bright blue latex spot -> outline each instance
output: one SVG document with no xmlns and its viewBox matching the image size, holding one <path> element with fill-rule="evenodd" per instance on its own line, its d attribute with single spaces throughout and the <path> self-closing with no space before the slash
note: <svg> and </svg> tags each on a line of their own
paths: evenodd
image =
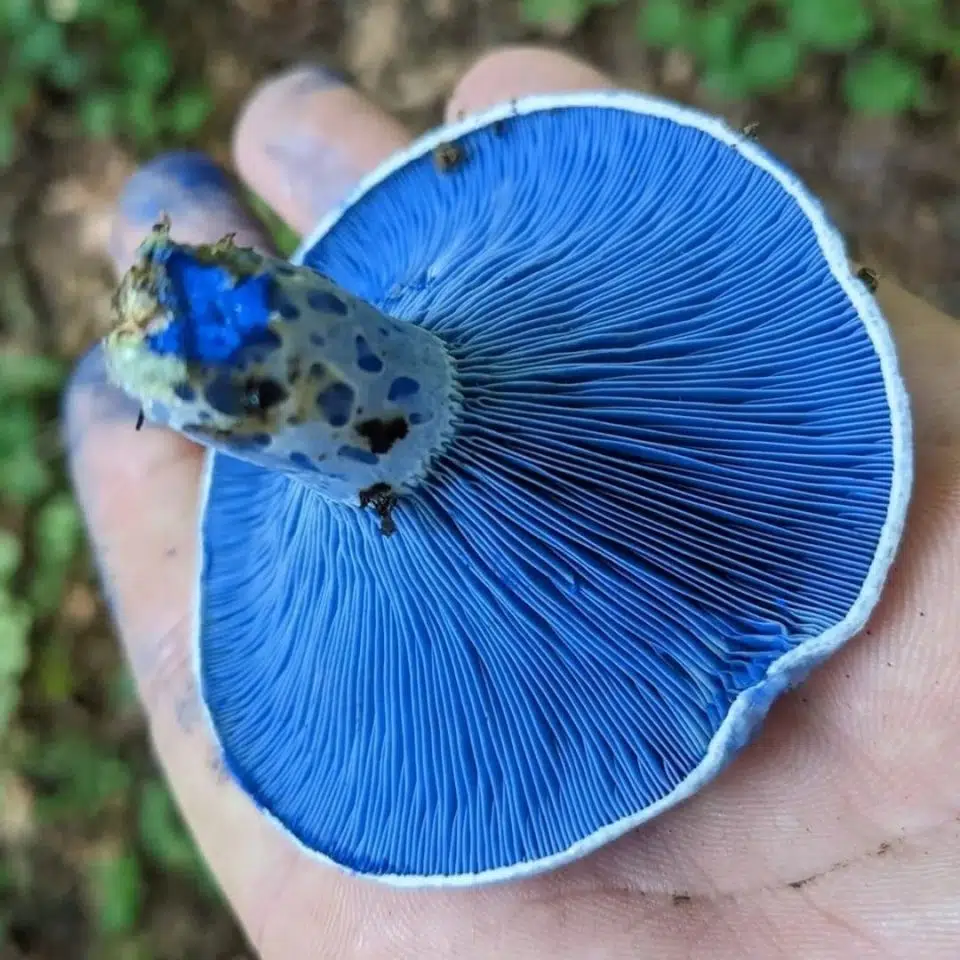
<svg viewBox="0 0 960 960">
<path fill-rule="evenodd" d="M 241 350 L 255 345 L 268 348 L 280 345 L 279 339 L 268 327 L 275 281 L 267 274 L 258 274 L 237 282 L 223 267 L 200 262 L 187 251 L 176 248 L 162 248 L 155 257 L 165 265 L 167 281 L 160 290 L 160 302 L 172 315 L 173 319 L 165 329 L 146 338 L 147 346 L 160 355 L 173 354 L 187 361 L 210 365 L 230 364 Z"/>
</svg>

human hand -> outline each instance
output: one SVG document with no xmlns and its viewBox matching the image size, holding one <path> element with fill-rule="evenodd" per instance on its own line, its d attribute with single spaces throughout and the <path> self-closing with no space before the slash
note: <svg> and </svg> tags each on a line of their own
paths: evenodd
<svg viewBox="0 0 960 960">
<path fill-rule="evenodd" d="M 960 327 L 930 307 L 884 280 L 878 295 L 894 330 L 914 408 L 917 476 L 912 510 L 896 569 L 867 631 L 776 706 L 754 745 L 694 799 L 571 867 L 515 883 L 469 890 L 400 891 L 346 875 L 308 859 L 266 821 L 221 773 L 193 686 L 188 634 L 201 451 L 178 435 L 150 426 L 133 435 L 137 409 L 106 385 L 96 351 L 81 364 L 69 389 L 67 423 L 72 472 L 108 595 L 146 707 L 156 748 L 187 819 L 240 920 L 264 960 L 379 958 L 606 958 L 786 958 L 957 957 L 960 932 L 960 601 L 950 584 L 960 572 Z M 406 131 L 323 70 L 297 69 L 261 87 L 239 120 L 234 146 L 236 165 L 247 184 L 299 231 L 308 231 L 360 176 L 409 140 Z M 112 254 L 119 270 L 163 211 L 171 214 L 180 241 L 209 242 L 235 231 L 238 242 L 268 249 L 268 242 L 223 175 L 193 154 L 159 158 L 131 179 L 120 199 Z M 460 80 L 447 109 L 449 119 L 522 94 L 611 86 L 611 81 L 566 56 L 530 48 L 489 53 Z"/>
</svg>

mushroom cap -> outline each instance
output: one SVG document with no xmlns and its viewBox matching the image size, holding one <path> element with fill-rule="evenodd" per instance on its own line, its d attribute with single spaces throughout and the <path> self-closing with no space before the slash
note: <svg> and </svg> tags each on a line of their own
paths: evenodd
<svg viewBox="0 0 960 960">
<path fill-rule="evenodd" d="M 880 593 L 901 536 L 913 474 L 908 402 L 888 328 L 871 294 L 851 272 L 840 237 L 800 181 L 755 143 L 703 113 L 630 92 L 594 92 L 523 99 L 431 133 L 375 171 L 317 229 L 295 257 L 386 312 L 434 331 L 451 350 L 462 399 L 453 435 L 426 479 L 397 509 L 397 535 L 384 539 L 369 514 L 328 502 L 290 477 L 211 450 L 205 472 L 195 636 L 199 685 L 226 767 L 255 803 L 305 850 L 348 871 L 401 885 L 466 885 L 529 875 L 576 859 L 691 796 L 747 744 L 775 700 L 862 628 Z"/>
</svg>

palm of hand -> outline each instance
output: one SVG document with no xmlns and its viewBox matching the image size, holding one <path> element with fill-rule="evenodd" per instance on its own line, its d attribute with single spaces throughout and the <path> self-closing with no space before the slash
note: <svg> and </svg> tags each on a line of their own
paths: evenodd
<svg viewBox="0 0 960 960">
<path fill-rule="evenodd" d="M 163 431 L 145 430 L 134 457 L 128 452 L 130 422 L 91 359 L 76 375 L 67 408 L 73 472 L 119 625 L 141 686 L 157 747 L 189 821 L 246 928 L 264 958 L 486 958 L 730 958 L 955 956 L 960 937 L 960 734 L 960 611 L 950 583 L 960 564 L 960 399 L 953 384 L 960 364 L 960 333 L 947 319 L 893 286 L 880 295 L 893 324 L 913 401 L 917 439 L 917 484 L 906 540 L 885 595 L 868 631 L 775 708 L 758 740 L 712 785 L 687 804 L 569 868 L 519 883 L 462 891 L 403 892 L 348 878 L 307 860 L 278 835 L 219 773 L 192 686 L 187 630 L 194 563 L 193 537 L 200 463 L 196 448 Z M 471 106 L 535 89 L 602 85 L 603 78 L 559 55 L 516 51 L 491 56 L 462 81 L 458 96 Z M 205 212 L 193 197 L 196 234 L 238 230 L 260 243 L 256 230 L 228 200 Z M 282 209 L 285 195 L 255 172 L 247 178 Z M 383 147 L 392 149 L 402 134 L 384 126 Z M 320 212 L 316 209 L 289 216 L 304 228 Z M 527 56 L 528 79 L 509 79 Z M 244 170 L 242 123 L 236 147 Z"/>
</svg>

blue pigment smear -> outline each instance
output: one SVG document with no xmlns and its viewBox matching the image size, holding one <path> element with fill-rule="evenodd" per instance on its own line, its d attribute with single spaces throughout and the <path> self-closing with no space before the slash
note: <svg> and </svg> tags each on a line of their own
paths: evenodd
<svg viewBox="0 0 960 960">
<path fill-rule="evenodd" d="M 200 262 L 189 252 L 175 246 L 161 248 L 155 252 L 153 260 L 164 267 L 166 276 L 158 292 L 161 305 L 169 311 L 173 319 L 165 329 L 146 338 L 146 346 L 159 355 L 174 355 L 186 361 L 217 366 L 232 363 L 238 352 L 256 344 L 271 349 L 280 345 L 280 338 L 268 328 L 275 282 L 269 274 L 259 274 L 237 281 L 223 266 Z"/>
<path fill-rule="evenodd" d="M 120 195 L 119 206 L 124 215 L 134 221 L 146 222 L 155 220 L 165 211 L 172 214 L 179 207 L 198 202 L 203 197 L 208 205 L 212 194 L 230 198 L 230 179 L 206 154 L 195 151 L 173 151 L 159 156 L 147 163 L 128 180 Z"/>
</svg>

